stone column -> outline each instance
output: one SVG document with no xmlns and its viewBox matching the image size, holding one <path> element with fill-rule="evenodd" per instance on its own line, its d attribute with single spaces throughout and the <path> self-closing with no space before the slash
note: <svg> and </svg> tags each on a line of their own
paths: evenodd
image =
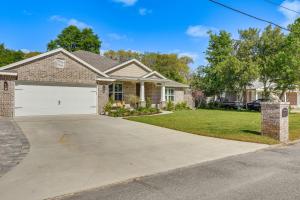
<svg viewBox="0 0 300 200">
<path fill-rule="evenodd" d="M 166 106 L 165 91 L 165 85 L 166 84 L 162 83 L 161 88 L 161 98 L 160 103 L 161 103 L 160 107 L 163 108 Z"/>
<path fill-rule="evenodd" d="M 146 106 L 145 101 L 145 88 L 144 83 L 142 80 L 140 83 L 140 105 L 141 107 L 145 107 Z"/>
<path fill-rule="evenodd" d="M 0 75 L 0 116 L 9 117 L 14 117 L 15 111 L 15 81 L 17 77 L 15 76 Z"/>
<path fill-rule="evenodd" d="M 101 83 L 97 85 L 98 97 L 98 114 L 104 114 L 105 110 L 104 112 L 104 106 L 108 103 L 109 99 L 109 87 L 107 83 Z"/>
<path fill-rule="evenodd" d="M 261 131 L 262 135 L 264 135 L 268 136 L 285 143 L 289 141 L 289 123 L 288 119 L 289 109 L 289 102 L 284 102 L 274 103 L 268 102 L 265 102 L 261 103 L 261 114 L 262 118 L 261 125 Z"/>
</svg>

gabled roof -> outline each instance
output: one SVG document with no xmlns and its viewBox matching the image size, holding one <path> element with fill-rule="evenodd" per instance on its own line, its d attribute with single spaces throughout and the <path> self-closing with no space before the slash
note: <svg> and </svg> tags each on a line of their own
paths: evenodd
<svg viewBox="0 0 300 200">
<path fill-rule="evenodd" d="M 85 61 L 71 53 L 62 48 L 58 48 L 58 49 L 53 50 L 36 56 L 13 63 L 0 68 L 0 70 L 5 70 L 14 68 L 20 65 L 28 63 L 45 57 L 61 52 L 67 55 L 75 60 L 88 68 L 93 71 L 105 77 L 107 77 L 109 76 L 102 72 L 101 71 Z"/>
<path fill-rule="evenodd" d="M 120 64 L 119 62 L 98 54 L 86 51 L 80 50 L 76 51 L 71 53 L 73 54 L 91 65 L 96 68 L 102 72 L 106 71 L 107 70 Z"/>
<path fill-rule="evenodd" d="M 172 80 L 168 79 L 168 83 L 167 81 L 165 84 L 166 87 L 170 87 L 185 88 L 189 88 L 189 85 L 183 84 Z"/>
<path fill-rule="evenodd" d="M 159 77 L 163 79 L 168 79 L 161 74 L 156 71 L 153 71 L 149 73 L 144 76 L 143 77 L 143 78 L 147 78 L 154 75 Z"/>
<path fill-rule="evenodd" d="M 142 63 L 136 59 L 133 59 L 129 60 L 125 62 L 119 64 L 111 68 L 106 70 L 105 72 L 104 70 L 104 73 L 108 73 L 114 71 L 127 65 L 131 63 L 135 63 L 144 69 L 149 72 L 153 71 L 152 70 Z"/>
</svg>

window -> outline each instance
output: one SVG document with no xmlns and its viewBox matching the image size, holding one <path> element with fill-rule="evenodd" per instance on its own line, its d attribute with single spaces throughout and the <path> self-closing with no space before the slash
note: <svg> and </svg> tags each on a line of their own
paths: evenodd
<svg viewBox="0 0 300 200">
<path fill-rule="evenodd" d="M 116 101 L 122 101 L 123 99 L 123 84 L 121 83 L 112 83 L 114 84 L 110 84 L 109 87 L 109 97 L 114 99 Z"/>
<path fill-rule="evenodd" d="M 54 60 L 54 65 L 56 68 L 60 68 L 60 69 L 64 68 L 65 64 L 65 60 L 60 58 L 58 58 Z"/>
<path fill-rule="evenodd" d="M 166 101 L 174 101 L 175 97 L 174 93 L 174 89 L 172 88 L 166 88 L 165 93 L 165 97 Z"/>
<path fill-rule="evenodd" d="M 8 82 L 6 80 L 4 83 L 4 91 L 7 91 L 8 89 Z"/>
</svg>

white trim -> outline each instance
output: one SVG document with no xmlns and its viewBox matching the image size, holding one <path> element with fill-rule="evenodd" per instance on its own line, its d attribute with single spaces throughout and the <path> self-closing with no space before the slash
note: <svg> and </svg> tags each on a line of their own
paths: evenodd
<svg viewBox="0 0 300 200">
<path fill-rule="evenodd" d="M 95 72 L 105 77 L 109 77 L 109 76 L 95 68 L 91 65 L 74 55 L 66 50 L 62 48 L 57 48 L 57 49 L 41 54 L 27 59 L 10 64 L 0 68 L 2 69 L 0 70 L 4 70 L 8 69 L 13 68 L 20 65 L 45 57 L 59 52 L 62 52 L 67 55 L 89 68 Z"/>
<path fill-rule="evenodd" d="M 163 79 L 168 79 L 161 74 L 156 71 L 153 71 L 149 73 L 142 77 L 143 78 L 147 78 L 152 75 L 155 75 Z"/>
<path fill-rule="evenodd" d="M 112 82 L 116 81 L 116 79 L 102 78 L 97 78 L 97 81 L 103 81 Z"/>
<path fill-rule="evenodd" d="M 11 72 L 1 71 L 2 69 L 0 71 L 0 75 L 6 75 L 13 76 L 17 76 L 17 73 L 15 72 Z"/>
<path fill-rule="evenodd" d="M 112 71 L 116 71 L 115 70 L 124 66 L 132 62 L 135 62 L 136 63 L 149 72 L 153 71 L 152 70 L 142 63 L 136 59 L 132 59 L 130 60 L 129 60 L 118 65 L 105 71 L 104 72 L 104 73 L 108 73 Z"/>
</svg>

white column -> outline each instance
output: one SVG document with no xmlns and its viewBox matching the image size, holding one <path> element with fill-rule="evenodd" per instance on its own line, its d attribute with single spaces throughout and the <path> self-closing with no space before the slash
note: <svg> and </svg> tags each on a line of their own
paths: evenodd
<svg viewBox="0 0 300 200">
<path fill-rule="evenodd" d="M 255 100 L 258 100 L 258 93 L 256 89 L 255 92 Z"/>
<path fill-rule="evenodd" d="M 162 83 L 161 88 L 161 102 L 165 102 L 166 101 L 165 98 L 165 87 L 164 83 Z"/>
<path fill-rule="evenodd" d="M 285 91 L 284 96 L 284 102 L 287 102 L 287 95 Z"/>
<path fill-rule="evenodd" d="M 145 101 L 145 94 L 144 83 L 142 80 L 140 83 L 140 101 L 143 101 L 141 102 Z"/>
</svg>

